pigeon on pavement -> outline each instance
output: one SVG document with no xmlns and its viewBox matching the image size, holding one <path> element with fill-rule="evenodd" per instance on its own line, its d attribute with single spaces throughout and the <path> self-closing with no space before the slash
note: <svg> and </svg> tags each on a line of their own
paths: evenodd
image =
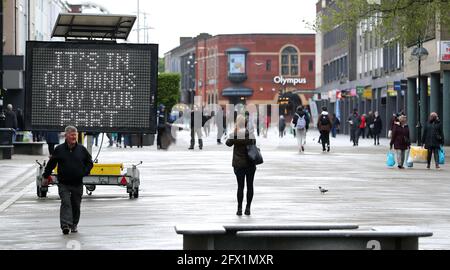
<svg viewBox="0 0 450 270">
<path fill-rule="evenodd" d="M 320 189 L 321 194 L 326 194 L 324 193 L 328 192 L 328 190 L 323 188 L 319 186 L 319 191 Z"/>
</svg>

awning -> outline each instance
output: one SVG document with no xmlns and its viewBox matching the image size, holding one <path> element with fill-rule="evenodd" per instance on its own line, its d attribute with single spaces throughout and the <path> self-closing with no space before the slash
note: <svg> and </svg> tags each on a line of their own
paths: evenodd
<svg viewBox="0 0 450 270">
<path fill-rule="evenodd" d="M 253 94 L 253 90 L 249 88 L 239 87 L 229 87 L 231 88 L 227 88 L 222 91 L 222 96 L 227 97 L 234 97 L 238 96 L 239 97 L 248 96 L 252 96 Z"/>
</svg>

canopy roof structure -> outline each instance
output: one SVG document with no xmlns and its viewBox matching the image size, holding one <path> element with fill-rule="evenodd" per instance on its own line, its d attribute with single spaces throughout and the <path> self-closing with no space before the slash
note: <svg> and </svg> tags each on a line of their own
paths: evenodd
<svg viewBox="0 0 450 270">
<path fill-rule="evenodd" d="M 52 33 L 52 37 L 63 37 L 67 39 L 109 39 L 113 40 L 122 39 L 126 40 L 130 33 L 136 20 L 136 16 L 132 15 L 95 14 L 65 13 L 61 13 L 58 17 Z"/>
</svg>

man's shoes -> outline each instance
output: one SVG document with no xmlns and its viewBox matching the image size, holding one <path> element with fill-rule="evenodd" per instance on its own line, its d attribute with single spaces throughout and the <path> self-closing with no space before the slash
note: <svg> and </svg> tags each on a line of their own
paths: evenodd
<svg viewBox="0 0 450 270">
<path fill-rule="evenodd" d="M 78 233 L 77 226 L 78 225 L 75 225 L 71 227 L 71 233 Z"/>
<path fill-rule="evenodd" d="M 192 146 L 187 149 L 189 150 L 194 150 L 194 147 Z"/>
<path fill-rule="evenodd" d="M 327 147 L 327 152 L 330 152 L 330 146 Z"/>
<path fill-rule="evenodd" d="M 69 226 L 64 226 L 62 229 L 62 231 L 64 235 L 68 235 L 70 231 L 70 230 Z"/>
<path fill-rule="evenodd" d="M 430 165 L 427 165 L 427 169 L 430 169 Z"/>
<path fill-rule="evenodd" d="M 244 214 L 248 216 L 251 215 L 250 208 L 251 207 L 246 207 Z"/>
<path fill-rule="evenodd" d="M 304 151 L 304 146 L 301 146 L 301 151 L 304 152 L 305 150 Z"/>
<path fill-rule="evenodd" d="M 242 209 L 241 208 L 237 208 L 239 209 L 237 210 L 236 215 L 241 216 L 242 216 Z"/>
</svg>

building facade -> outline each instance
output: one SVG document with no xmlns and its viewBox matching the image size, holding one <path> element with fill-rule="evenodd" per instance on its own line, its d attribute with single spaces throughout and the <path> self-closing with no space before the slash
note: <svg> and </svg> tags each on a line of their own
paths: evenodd
<svg viewBox="0 0 450 270">
<path fill-rule="evenodd" d="M 412 140 L 417 141 L 417 128 L 419 107 L 421 116 L 421 126 L 425 125 L 427 117 L 431 111 L 438 112 L 444 123 L 446 144 L 450 143 L 450 84 L 449 65 L 450 59 L 444 60 L 447 46 L 450 36 L 446 30 L 436 27 L 427 38 L 423 45 L 429 52 L 428 58 L 422 62 L 421 94 L 418 93 L 418 62 L 412 59 L 411 54 L 415 47 L 415 43 L 405 49 L 395 41 L 383 40 L 375 34 L 371 25 L 378 23 L 374 17 L 360 22 L 353 33 L 345 33 L 338 27 L 327 33 L 317 33 L 317 58 L 318 66 L 317 89 L 321 94 L 317 99 L 319 106 L 326 106 L 340 118 L 342 125 L 341 129 L 348 135 L 350 126 L 346 122 L 353 109 L 358 109 L 360 114 L 378 111 L 383 122 L 382 136 L 387 136 L 393 114 L 402 111 L 406 113 L 408 117 Z M 328 9 L 334 8 L 334 0 L 319 0 L 316 6 L 318 16 L 326 13 Z"/>
<path fill-rule="evenodd" d="M 180 37 L 180 46 L 166 53 L 164 57 L 165 63 L 165 72 L 174 73 L 178 73 L 181 75 L 180 90 L 180 102 L 184 104 L 193 104 L 194 102 L 196 78 L 196 66 L 197 62 L 196 57 L 196 49 L 198 42 L 211 37 L 208 33 L 203 33 L 194 38 L 190 37 Z"/>
<path fill-rule="evenodd" d="M 301 104 L 306 105 L 315 88 L 315 34 L 237 34 L 235 35 L 220 35 L 198 41 L 196 52 L 197 59 L 196 64 L 196 95 L 201 97 L 203 104 L 218 104 L 222 106 L 229 104 L 275 104 L 280 103 L 281 99 L 287 100 L 282 114 L 292 114 L 296 107 Z"/>
<path fill-rule="evenodd" d="M 32 40 L 47 41 L 51 39 L 51 35 L 55 21 L 60 13 L 69 11 L 68 5 L 64 2 L 60 0 L 16 0 L 12 1 L 4 1 L 4 20 L 3 29 L 4 51 L 4 63 L 3 86 L 7 90 L 4 104 L 12 104 L 16 108 L 24 108 L 25 92 L 24 74 L 25 66 L 26 40 Z"/>
</svg>

